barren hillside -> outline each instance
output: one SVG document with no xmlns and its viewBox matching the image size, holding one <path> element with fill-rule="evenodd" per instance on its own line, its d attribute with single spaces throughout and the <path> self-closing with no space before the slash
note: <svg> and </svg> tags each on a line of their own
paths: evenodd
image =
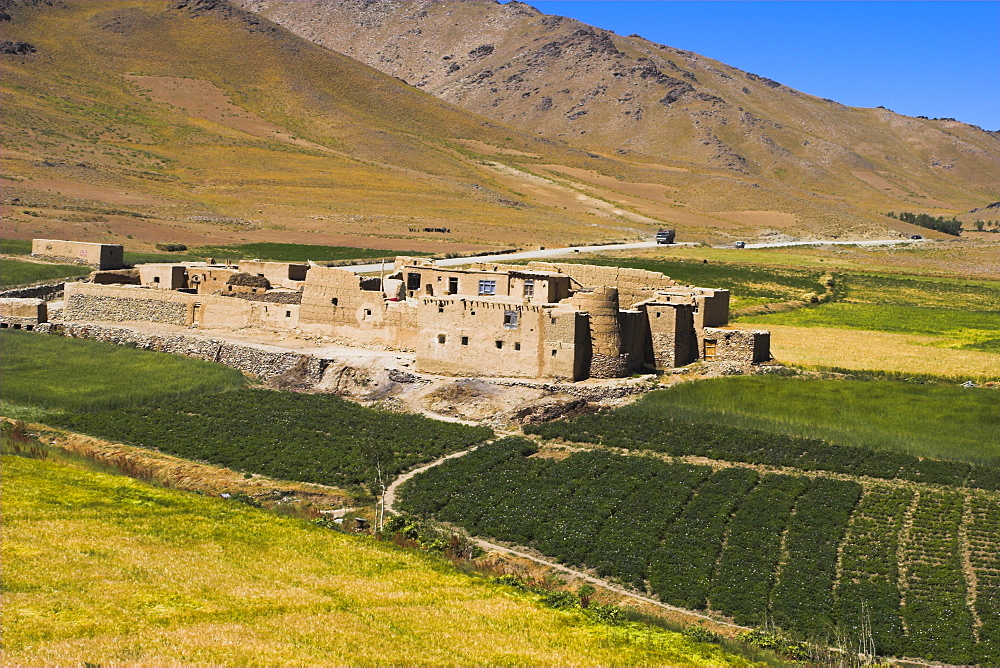
<svg viewBox="0 0 1000 668">
<path fill-rule="evenodd" d="M 879 212 L 909 210 L 951 215 L 1000 200 L 1000 139 L 963 124 L 908 119 L 880 110 L 850 110 L 756 79 L 731 90 L 741 73 L 719 63 L 539 14 L 525 5 L 474 1 L 447 3 L 248 3 L 258 14 L 224 0 L 47 2 L 0 1 L 3 46 L 0 118 L 5 181 L 0 203 L 8 237 L 56 236 L 123 243 L 138 251 L 163 240 L 190 244 L 271 240 L 396 250 L 464 251 L 474 248 L 646 239 L 660 226 L 677 227 L 680 240 L 726 241 L 741 238 L 856 238 L 931 233 L 885 217 Z M 913 126 L 926 138 L 904 141 L 897 128 Z M 334 47 L 388 70 L 387 74 L 326 47 Z"/>
<path fill-rule="evenodd" d="M 830 195 L 909 208 L 955 210 L 988 204 L 1000 181 L 1000 143 L 995 135 L 960 122 L 906 117 L 885 109 L 852 108 L 794 90 L 762 75 L 745 72 L 703 56 L 650 42 L 636 35 L 624 37 L 567 18 L 542 14 L 523 2 L 500 4 L 493 0 L 240 0 L 244 5 L 311 40 L 351 56 L 452 103 L 519 128 L 534 128 L 539 134 L 633 160 L 696 168 L 712 168 L 814 189 L 818 198 Z"/>
</svg>

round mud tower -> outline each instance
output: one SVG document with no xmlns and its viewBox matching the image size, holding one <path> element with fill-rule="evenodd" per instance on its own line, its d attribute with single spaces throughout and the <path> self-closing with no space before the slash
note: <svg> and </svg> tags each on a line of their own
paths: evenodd
<svg viewBox="0 0 1000 668">
<path fill-rule="evenodd" d="M 589 312 L 592 352 L 590 376 L 594 378 L 616 378 L 628 375 L 628 355 L 622 353 L 622 341 L 618 317 L 619 305 L 618 290 L 613 287 L 596 287 L 589 290 L 582 290 L 576 293 L 574 300 L 580 309 Z"/>
</svg>

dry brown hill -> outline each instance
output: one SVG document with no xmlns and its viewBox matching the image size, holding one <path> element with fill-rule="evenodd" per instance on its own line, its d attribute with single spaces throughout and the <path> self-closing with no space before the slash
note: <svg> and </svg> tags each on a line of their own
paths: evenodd
<svg viewBox="0 0 1000 668">
<path fill-rule="evenodd" d="M 700 55 L 651 42 L 636 35 L 624 37 L 567 18 L 543 14 L 521 2 L 502 4 L 492 0 L 240 0 L 245 6 L 311 40 L 351 56 L 452 103 L 519 128 L 531 128 L 543 135 L 634 160 L 694 168 L 712 168 L 807 188 L 822 196 L 833 195 L 873 204 L 892 201 L 896 208 L 961 211 L 990 202 L 1000 187 L 1000 142 L 995 135 L 959 122 L 906 117 L 885 109 L 852 108 L 813 96 Z"/>
<path fill-rule="evenodd" d="M 919 231 L 877 213 L 890 210 L 963 211 L 1000 199 L 996 166 L 998 139 L 957 123 L 951 131 L 957 158 L 908 176 L 885 165 L 911 159 L 917 150 L 871 165 L 788 158 L 787 167 L 762 170 L 760 160 L 724 133 L 738 122 L 694 113 L 696 104 L 716 105 L 718 114 L 737 113 L 729 106 L 698 98 L 710 78 L 685 64 L 698 82 L 633 53 L 639 43 L 542 16 L 522 5 L 503 6 L 482 2 L 428 4 L 414 20 L 430 21 L 444 12 L 465 12 L 459 21 L 536 30 L 538 42 L 526 62 L 550 43 L 561 42 L 553 62 L 592 61 L 591 71 L 570 67 L 575 79 L 603 79 L 608 66 L 642 69 L 622 76 L 634 79 L 635 109 L 648 104 L 637 97 L 678 89 L 678 99 L 625 117 L 642 128 L 658 106 L 689 118 L 691 128 L 708 128 L 747 163 L 724 161 L 706 147 L 682 156 L 678 134 L 676 155 L 657 153 L 647 132 L 635 132 L 630 146 L 601 142 L 598 119 L 618 79 L 577 110 L 589 112 L 561 122 L 594 124 L 597 130 L 563 136 L 528 113 L 546 97 L 515 92 L 516 78 L 496 87 L 494 115 L 523 107 L 524 116 L 499 121 L 462 109 L 398 79 L 421 83 L 409 72 L 385 74 L 273 24 L 268 15 L 295 26 L 315 10 L 317 31 L 327 33 L 350 20 L 415 31 L 425 40 L 437 29 L 392 13 L 413 5 L 372 3 L 252 5 L 267 17 L 220 0 L 93 2 L 0 2 L 2 76 L 0 96 L 5 237 L 57 236 L 120 242 L 139 249 L 155 242 L 287 241 L 423 250 L 647 238 L 662 224 L 677 227 L 683 240 L 719 240 L 783 234 L 800 237 L 879 236 Z M 513 47 L 498 38 L 454 35 L 453 61 L 461 78 L 502 66 L 500 58 Z M 355 50 L 388 48 L 399 40 L 351 23 Z M 744 108 L 758 119 L 759 133 L 793 145 L 804 130 L 775 130 L 761 109 Z M 947 124 L 915 121 L 880 111 L 848 110 L 853 115 L 917 123 L 935 138 Z M 373 11 L 379 20 L 350 15 L 349 11 Z M 708 62 L 691 54 L 674 62 Z M 805 105 L 806 95 L 782 92 Z M 552 110 L 564 103 L 553 95 Z"/>
</svg>

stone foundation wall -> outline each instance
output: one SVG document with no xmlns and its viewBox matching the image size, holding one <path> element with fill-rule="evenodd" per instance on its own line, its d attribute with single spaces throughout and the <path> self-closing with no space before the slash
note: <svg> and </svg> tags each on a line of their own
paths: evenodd
<svg viewBox="0 0 1000 668">
<path fill-rule="evenodd" d="M 620 378 L 629 375 L 629 354 L 610 355 L 600 354 L 594 354 L 591 359 L 590 374 L 591 378 Z"/>
<path fill-rule="evenodd" d="M 47 301 L 57 299 L 63 294 L 65 282 L 58 282 L 56 283 L 47 283 L 43 284 L 11 289 L 0 292 L 0 298 L 39 298 Z"/>
<path fill-rule="evenodd" d="M 771 358 L 770 351 L 770 333 L 762 330 L 738 330 L 705 328 L 705 339 L 714 339 L 716 343 L 715 362 L 753 363 L 767 362 Z"/>
<path fill-rule="evenodd" d="M 180 325 L 187 325 L 187 309 L 186 304 L 154 299 L 136 299 L 129 297 L 119 297 L 100 295 L 72 294 L 67 298 L 62 318 L 67 321 L 91 320 L 106 321 L 144 321 Z"/>
<path fill-rule="evenodd" d="M 63 335 L 74 338 L 88 338 L 118 345 L 125 345 L 141 349 L 172 353 L 222 364 L 259 377 L 265 380 L 294 371 L 313 383 L 318 383 L 331 360 L 293 352 L 281 352 L 191 335 L 178 334 L 162 335 L 135 331 L 126 328 L 78 323 L 66 323 L 56 330 Z"/>
</svg>

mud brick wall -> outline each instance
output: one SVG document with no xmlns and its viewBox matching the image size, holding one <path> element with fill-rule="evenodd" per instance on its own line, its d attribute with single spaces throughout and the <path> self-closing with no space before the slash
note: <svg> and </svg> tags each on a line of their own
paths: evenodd
<svg viewBox="0 0 1000 668">
<path fill-rule="evenodd" d="M 661 273 L 639 269 L 566 263 L 529 262 L 529 269 L 561 272 L 573 278 L 575 282 L 573 288 L 585 287 L 612 286 L 618 289 L 620 307 L 627 309 L 642 301 L 653 297 L 658 290 L 676 287 L 677 283 L 669 277 Z"/>
</svg>

